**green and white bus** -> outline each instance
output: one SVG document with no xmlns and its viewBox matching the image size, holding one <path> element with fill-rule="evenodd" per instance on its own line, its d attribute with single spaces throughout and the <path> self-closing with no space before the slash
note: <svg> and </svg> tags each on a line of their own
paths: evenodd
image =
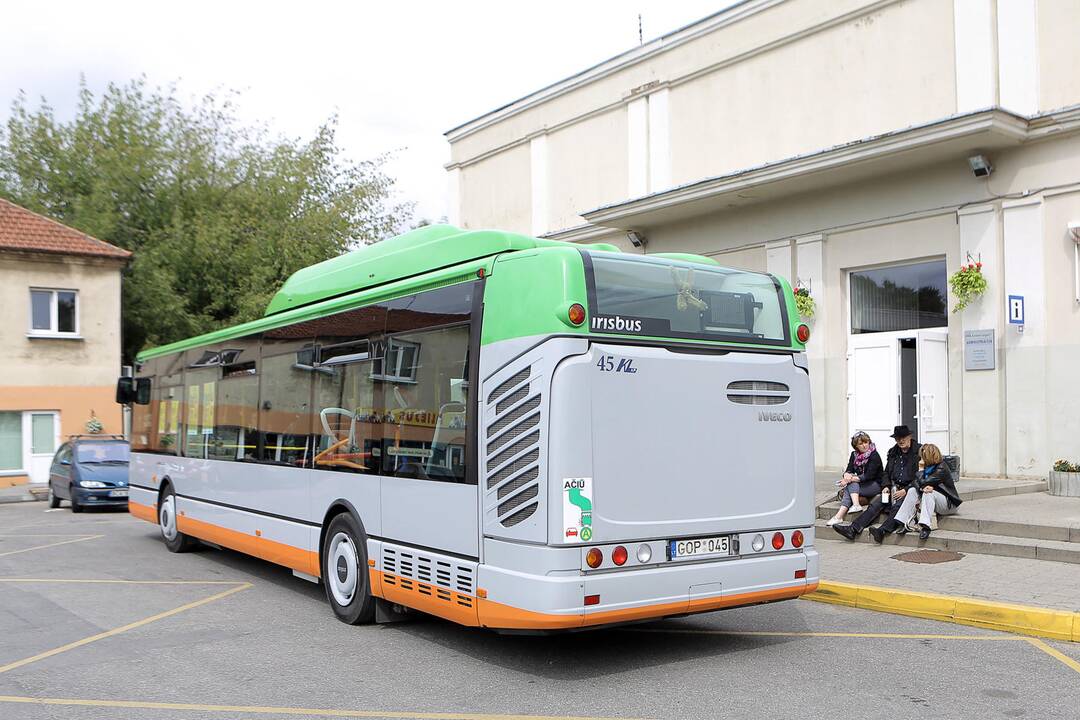
<svg viewBox="0 0 1080 720">
<path fill-rule="evenodd" d="M 303 269 L 288 279 L 259 320 L 140 353 L 135 377 L 120 380 L 117 400 L 133 403 L 130 511 L 158 525 L 168 549 L 181 552 L 200 540 L 279 563 L 306 580 L 324 583 L 330 607 L 346 623 L 393 619 L 407 607 L 467 625 L 515 631 L 567 629 L 672 616 L 799 597 L 818 586 L 818 555 L 813 546 L 813 452 L 806 341 L 789 284 L 780 277 L 721 267 L 711 258 L 682 254 L 629 255 L 610 245 L 579 245 L 495 231 L 466 231 L 440 224 L 417 230 Z"/>
</svg>

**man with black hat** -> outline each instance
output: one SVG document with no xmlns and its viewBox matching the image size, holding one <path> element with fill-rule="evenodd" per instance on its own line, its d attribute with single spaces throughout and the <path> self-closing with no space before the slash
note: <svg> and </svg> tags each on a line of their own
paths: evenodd
<svg viewBox="0 0 1080 720">
<path fill-rule="evenodd" d="M 876 497 L 866 509 L 850 524 L 832 526 L 834 530 L 849 540 L 853 540 L 875 521 L 883 512 L 887 512 L 889 519 L 893 517 L 900 506 L 900 501 L 914 484 L 918 468 L 920 444 L 913 441 L 911 432 L 906 425 L 895 426 L 892 436 L 896 444 L 887 452 L 887 462 L 882 483 L 882 496 Z M 888 494 L 888 505 L 882 500 Z"/>
</svg>

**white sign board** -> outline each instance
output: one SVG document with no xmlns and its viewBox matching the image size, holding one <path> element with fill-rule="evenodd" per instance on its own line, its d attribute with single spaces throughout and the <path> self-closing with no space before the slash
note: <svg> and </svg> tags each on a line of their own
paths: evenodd
<svg viewBox="0 0 1080 720">
<path fill-rule="evenodd" d="M 992 328 L 988 330 L 972 330 L 964 332 L 964 362 L 965 370 L 995 370 L 995 332 Z"/>
</svg>

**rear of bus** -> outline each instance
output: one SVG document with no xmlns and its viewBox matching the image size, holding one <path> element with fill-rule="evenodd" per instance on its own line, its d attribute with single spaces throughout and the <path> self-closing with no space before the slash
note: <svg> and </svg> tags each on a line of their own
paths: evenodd
<svg viewBox="0 0 1080 720">
<path fill-rule="evenodd" d="M 547 252 L 559 261 L 545 260 L 543 250 L 532 255 L 496 262 L 486 290 L 481 371 L 479 458 L 483 545 L 478 581 L 480 624 L 513 629 L 571 628 L 679 615 L 793 598 L 817 588 L 818 557 L 813 545 L 813 458 L 810 391 L 804 345 L 806 340 L 787 283 L 773 276 L 719 267 L 706 258 L 643 256 L 593 250 Z M 547 313 L 553 301 L 567 331 L 514 337 L 505 313 Z M 562 274 L 563 302 L 554 302 L 551 275 Z M 512 288 L 519 309 L 506 310 L 498 303 Z"/>
</svg>

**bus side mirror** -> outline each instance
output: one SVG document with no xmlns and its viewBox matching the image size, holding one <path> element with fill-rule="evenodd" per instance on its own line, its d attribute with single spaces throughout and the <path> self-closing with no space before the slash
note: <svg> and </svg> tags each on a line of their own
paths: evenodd
<svg viewBox="0 0 1080 720">
<path fill-rule="evenodd" d="M 141 405 L 146 405 L 150 404 L 151 398 L 151 382 L 150 378 L 137 378 L 135 382 L 135 403 Z"/>
<path fill-rule="evenodd" d="M 120 377 L 117 382 L 115 399 L 118 404 L 127 404 L 133 402 L 135 395 L 135 379 L 130 377 Z"/>
</svg>

